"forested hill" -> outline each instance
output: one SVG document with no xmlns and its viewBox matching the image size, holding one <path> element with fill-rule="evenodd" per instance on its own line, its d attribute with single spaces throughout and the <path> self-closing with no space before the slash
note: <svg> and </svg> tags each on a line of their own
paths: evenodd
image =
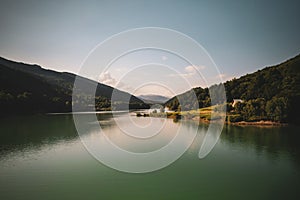
<svg viewBox="0 0 300 200">
<path fill-rule="evenodd" d="M 76 75 L 71 73 L 60 72 L 44 69 L 37 65 L 32 65 L 11 61 L 0 57 L 0 105 L 1 113 L 5 115 L 7 113 L 33 113 L 56 112 L 67 112 L 72 110 L 72 90 Z M 126 99 L 130 98 L 130 108 L 146 108 L 149 106 L 136 97 L 128 93 L 115 89 L 115 93 L 120 98 L 115 102 L 113 102 L 113 109 L 111 106 L 111 96 L 114 88 L 82 77 L 79 79 L 88 87 L 97 86 L 95 101 L 96 109 L 99 110 L 124 109 L 126 108 Z M 81 106 L 82 111 L 90 109 L 89 105 L 84 103 L 89 101 L 90 95 L 84 91 L 82 92 L 73 103 Z"/>
<path fill-rule="evenodd" d="M 225 82 L 225 87 L 227 99 L 227 102 L 231 102 L 235 99 L 240 99 L 244 101 L 237 106 L 233 112 L 235 112 L 241 116 L 240 120 L 250 121 L 261 120 L 268 120 L 288 122 L 295 121 L 300 122 L 298 114 L 300 113 L 299 105 L 300 101 L 300 55 L 297 56 L 278 65 L 264 68 L 253 73 L 245 75 L 237 79 L 235 78 L 232 80 Z M 210 106 L 210 100 L 208 88 L 193 88 L 198 98 L 200 108 Z M 174 97 L 164 104 L 174 110 L 178 109 L 179 105 L 177 97 Z M 181 94 L 187 100 L 191 91 Z M 217 87 L 214 85 L 210 87 Z"/>
<path fill-rule="evenodd" d="M 238 79 L 234 79 L 225 83 L 227 97 L 228 101 L 232 101 L 232 99 L 240 98 L 246 100 L 254 99 L 259 98 L 264 98 L 268 101 L 274 97 L 292 97 L 300 95 L 300 55 L 299 55 L 285 62 L 275 66 L 265 68 L 254 73 L 245 75 Z"/>
</svg>

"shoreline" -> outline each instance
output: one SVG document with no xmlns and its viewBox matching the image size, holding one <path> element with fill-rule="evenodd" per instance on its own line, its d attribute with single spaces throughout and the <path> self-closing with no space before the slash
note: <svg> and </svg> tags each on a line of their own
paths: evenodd
<svg viewBox="0 0 300 200">
<path fill-rule="evenodd" d="M 262 126 L 266 127 L 267 125 L 267 127 L 282 126 L 286 126 L 290 124 L 286 123 L 282 123 L 278 122 L 268 121 L 260 120 L 262 121 L 255 121 L 251 122 L 243 121 L 237 122 L 225 123 L 227 124 L 239 126 Z"/>
<path fill-rule="evenodd" d="M 249 122 L 245 121 L 233 122 L 228 122 L 227 120 L 223 123 L 227 125 L 242 126 L 255 126 L 260 127 L 258 126 L 265 127 L 272 127 L 287 126 L 290 124 L 286 123 L 278 122 L 267 120 L 253 121 Z M 170 115 L 157 115 L 152 113 L 146 117 L 150 117 L 159 118 L 164 116 L 164 117 L 175 120 L 181 120 L 198 121 L 201 123 L 209 124 L 210 123 L 217 123 L 221 121 L 217 119 L 215 119 L 209 120 L 209 119 L 198 116 L 192 117 L 191 118 L 183 115 L 178 114 Z"/>
<path fill-rule="evenodd" d="M 235 122 L 230 122 L 226 121 L 223 123 L 227 125 L 242 126 L 260 126 L 265 127 L 286 126 L 290 125 L 288 123 L 284 123 L 269 121 L 261 120 L 259 121 L 255 121 L 249 122 L 245 121 Z M 199 119 L 199 122 L 208 124 L 212 122 L 212 123 L 216 123 L 220 121 L 218 120 L 213 120 L 201 119 L 195 118 L 197 119 L 188 119 L 184 118 L 185 120 L 189 120 L 198 121 Z"/>
</svg>

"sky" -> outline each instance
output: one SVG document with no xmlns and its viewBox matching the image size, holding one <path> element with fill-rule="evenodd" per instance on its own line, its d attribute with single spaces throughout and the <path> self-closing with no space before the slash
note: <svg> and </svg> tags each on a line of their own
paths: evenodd
<svg viewBox="0 0 300 200">
<path fill-rule="evenodd" d="M 100 43 L 113 35 L 130 29 L 146 27 L 160 27 L 178 31 L 194 39 L 207 51 L 220 71 L 219 78 L 226 80 L 253 72 L 264 67 L 279 63 L 300 53 L 299 1 L 278 1 L 274 0 L 264 1 L 221 0 L 201 1 L 178 1 L 174 0 L 128 1 L 109 0 L 99 1 L 60 1 L 56 0 L 50 1 L 18 1 L 12 0 L 4 1 L 0 0 L 0 56 L 10 59 L 27 63 L 34 63 L 53 70 L 79 73 L 83 62 L 92 50 Z M 172 72 L 168 70 L 160 73 L 166 61 L 170 61 L 169 64 L 177 65 L 171 61 L 172 55 L 160 52 L 144 51 L 140 56 L 138 52 L 131 55 L 132 59 L 142 58 L 159 61 L 161 65 L 153 65 L 145 63 L 141 70 L 136 70 L 131 77 L 139 77 L 143 81 L 149 74 L 156 79 L 152 82 L 162 82 L 168 78 L 169 82 L 164 84 L 140 87 L 143 83 L 130 80 L 120 80 L 125 73 L 122 69 L 132 70 L 132 62 L 116 63 L 114 69 L 97 74 L 93 78 L 110 85 L 117 86 L 121 89 L 139 94 L 151 93 L 162 94 L 168 96 L 187 90 L 190 85 L 180 88 L 183 84 L 173 81 L 179 78 L 172 76 Z M 193 66 L 179 60 L 176 69 L 181 76 L 191 80 L 195 68 L 203 72 L 210 67 L 199 65 Z M 218 83 L 218 79 L 211 75 L 207 84 Z M 197 86 L 197 82 L 190 81 L 192 86 Z M 168 88 L 168 83 L 173 83 L 172 89 Z M 160 77 L 161 73 L 169 76 Z M 202 82 L 198 86 L 204 86 Z"/>
</svg>

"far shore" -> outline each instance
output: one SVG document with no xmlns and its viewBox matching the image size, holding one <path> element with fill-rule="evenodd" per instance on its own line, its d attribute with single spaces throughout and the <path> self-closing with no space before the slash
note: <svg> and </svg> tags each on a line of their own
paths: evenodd
<svg viewBox="0 0 300 200">
<path fill-rule="evenodd" d="M 139 117 L 143 116 L 142 117 L 169 118 L 175 120 L 180 120 L 180 119 L 184 120 L 199 121 L 199 122 L 208 124 L 211 123 L 217 123 L 221 121 L 218 119 L 209 119 L 211 118 L 206 115 L 204 117 L 200 115 L 201 116 L 191 116 L 177 112 L 169 112 L 167 113 L 155 113 L 145 114 L 137 113 L 138 118 Z M 266 127 L 283 126 L 287 126 L 288 124 L 289 123 L 284 123 L 267 120 L 252 121 L 248 121 L 230 122 L 226 120 L 225 119 L 225 124 L 229 125 L 240 126 L 259 126 Z"/>
<path fill-rule="evenodd" d="M 225 121 L 225 124 L 229 125 L 240 126 L 262 126 L 266 127 L 277 126 L 286 126 L 289 124 L 287 123 L 276 122 L 270 121 L 261 120 L 259 121 L 255 121 L 249 122 L 245 121 L 235 122 L 231 122 Z M 196 118 L 188 119 L 184 118 L 185 120 L 189 120 L 198 121 L 198 120 L 202 123 L 208 123 L 206 124 L 212 123 L 219 122 L 219 120 L 212 120 L 202 119 L 198 117 L 194 117 Z"/>
<path fill-rule="evenodd" d="M 262 120 L 260 121 L 248 122 L 244 121 L 238 122 L 228 123 L 232 125 L 245 126 L 286 126 L 289 124 L 287 123 L 276 122 L 270 121 L 266 121 Z"/>
</svg>

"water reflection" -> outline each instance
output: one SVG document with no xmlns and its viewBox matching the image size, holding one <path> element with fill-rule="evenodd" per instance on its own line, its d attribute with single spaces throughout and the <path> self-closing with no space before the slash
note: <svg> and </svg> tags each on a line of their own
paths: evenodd
<svg viewBox="0 0 300 200">
<path fill-rule="evenodd" d="M 95 160 L 87 153 L 77 135 L 73 122 L 72 115 L 50 115 L 46 116 L 17 117 L 0 120 L 0 199 L 34 199 L 45 195 L 51 199 L 63 198 L 74 199 L 84 199 L 88 196 L 92 196 L 98 199 L 160 199 L 166 197 L 170 199 L 299 199 L 299 190 L 300 154 L 299 135 L 296 127 L 273 127 L 265 128 L 251 127 L 225 126 L 218 143 L 210 154 L 204 159 L 200 160 L 197 155 L 208 127 L 207 123 L 199 126 L 195 122 L 181 120 L 176 123 L 171 119 L 166 121 L 169 127 L 175 127 L 181 125 L 186 134 L 198 129 L 198 134 L 188 151 L 179 159 L 168 167 L 153 173 L 137 175 L 133 174 L 120 173 L 105 166 Z M 89 130 L 83 136 L 92 140 L 95 129 L 94 125 L 100 124 L 108 136 L 130 150 L 140 150 L 147 147 L 123 140 L 118 141 L 120 133 L 113 131 L 117 128 L 110 114 L 98 114 L 98 121 L 88 121 L 91 125 Z M 161 137 L 157 144 L 148 145 L 148 150 L 166 144 L 171 137 Z M 168 136 L 173 136 L 171 131 Z M 82 115 L 88 119 L 88 115 Z"/>
<path fill-rule="evenodd" d="M 16 152 L 27 152 L 33 149 L 38 152 L 42 147 L 46 145 L 50 146 L 60 142 L 71 142 L 79 139 L 74 124 L 73 119 L 71 114 L 66 114 L 62 115 L 21 116 L 1 119 L 0 124 L 0 160 Z M 248 126 L 244 127 L 240 126 L 234 126 L 226 125 L 221 135 L 219 143 L 233 149 L 239 148 L 240 151 L 255 150 L 256 156 L 266 155 L 271 160 L 276 160 L 283 155 L 290 156 L 300 167 L 300 147 L 299 142 L 300 136 L 297 131 L 297 127 L 292 126 L 282 127 L 260 127 Z M 198 135 L 187 153 L 197 153 L 199 149 L 208 128 L 208 124 L 203 124 L 199 126 L 194 122 L 181 120 L 175 123 L 169 118 L 164 131 L 164 135 L 158 135 L 151 138 L 151 142 L 130 138 L 119 130 L 110 113 L 105 113 L 96 115 L 99 121 L 95 122 L 91 121 L 90 130 L 86 133 L 87 135 L 94 134 L 95 126 L 100 123 L 101 127 L 109 138 L 119 146 L 133 152 L 147 152 L 161 147 L 167 144 L 173 137 L 177 127 L 181 124 L 187 134 L 198 129 Z M 121 118 L 125 115 L 121 113 L 114 116 Z M 158 125 L 165 122 L 157 120 Z M 88 113 L 82 116 L 88 117 Z M 143 120 L 143 118 L 139 118 L 136 120 Z"/>
<path fill-rule="evenodd" d="M 36 151 L 40 150 L 43 146 L 47 145 L 51 145 L 55 144 L 59 142 L 69 142 L 77 139 L 78 138 L 74 124 L 72 119 L 72 115 L 42 115 L 40 116 L 24 116 L 12 117 L 1 119 L 0 126 L 0 158 L 4 157 L 8 154 L 12 154 L 18 152 L 29 152 L 33 149 Z"/>
<path fill-rule="evenodd" d="M 250 149 L 254 149 L 258 157 L 264 154 L 268 156 L 270 160 L 277 160 L 280 155 L 291 156 L 294 161 L 300 166 L 300 148 L 299 144 L 300 136 L 298 133 L 298 128 L 294 126 L 272 127 L 238 126 L 232 126 L 228 125 L 224 127 L 221 137 L 221 142 L 233 148 L 238 147 L 245 150 Z"/>
</svg>

